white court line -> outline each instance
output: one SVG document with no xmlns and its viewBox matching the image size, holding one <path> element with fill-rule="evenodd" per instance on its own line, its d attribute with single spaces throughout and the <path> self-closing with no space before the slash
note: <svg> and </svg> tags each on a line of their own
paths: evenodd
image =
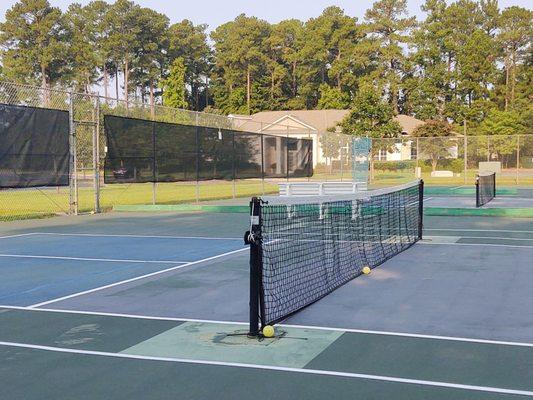
<svg viewBox="0 0 533 400">
<path fill-rule="evenodd" d="M 295 373 L 338 377 L 342 377 L 408 384 L 455 389 L 483 392 L 529 396 L 533 396 L 533 391 L 520 390 L 492 387 L 423 380 L 403 378 L 366 374 L 299 368 L 263 365 L 244 363 L 215 361 L 166 357 L 146 356 L 121 353 L 115 353 L 99 351 L 83 350 L 21 343 L 0 341 L 0 346 L 23 348 L 56 352 L 61 353 L 88 355 L 116 358 L 167 362 L 187 364 L 208 365 L 226 367 L 232 367 L 271 371 L 278 371 Z"/>
<path fill-rule="evenodd" d="M 483 236 L 446 236 L 438 235 L 436 236 L 431 236 L 431 238 L 444 238 L 457 237 L 461 239 L 491 239 L 504 240 L 525 241 L 533 241 L 533 238 L 523 238 L 503 237 Z"/>
<path fill-rule="evenodd" d="M 124 259 L 117 259 L 95 258 L 76 257 L 58 256 L 36 255 L 9 254 L 1 254 L 0 252 L 0 257 L 11 258 L 23 258 L 46 259 L 71 260 L 78 261 L 90 261 L 113 262 L 118 262 L 141 263 L 167 263 L 176 264 L 176 263 L 183 264 L 188 263 L 191 261 L 168 260 L 146 260 Z"/>
<path fill-rule="evenodd" d="M 452 242 L 454 243 L 446 242 L 440 242 L 442 243 L 436 242 L 426 241 L 422 240 L 417 242 L 423 245 L 441 245 L 464 246 L 471 246 L 494 247 L 501 247 L 516 248 L 529 249 L 533 249 L 533 246 L 521 245 L 514 245 L 498 244 L 476 243 L 462 243 Z"/>
<path fill-rule="evenodd" d="M 21 237 L 33 235 L 39 234 L 35 232 L 30 232 L 32 233 L 16 234 L 14 235 L 0 236 L 0 239 L 5 239 L 10 238 Z"/>
<path fill-rule="evenodd" d="M 388 336 L 408 337 L 437 340 L 499 345 L 523 347 L 533 347 L 533 343 L 470 338 L 434 335 L 399 332 L 368 330 L 348 328 L 339 328 L 308 325 L 286 324 L 281 323 L 276 325 L 282 327 L 329 331 L 368 334 Z M 31 311 L 72 314 L 104 316 L 136 319 L 186 322 L 193 322 L 215 324 L 228 324 L 248 326 L 250 322 L 242 322 L 222 320 L 193 319 L 189 318 L 148 316 L 144 315 L 116 313 L 89 311 L 46 308 L 33 308 L 21 306 L 0 305 L 0 309 L 9 309 Z"/>
<path fill-rule="evenodd" d="M 68 236 L 97 237 L 116 237 L 139 238 L 150 238 L 173 239 L 193 239 L 216 240 L 243 240 L 243 238 L 227 237 L 228 238 L 220 237 L 215 237 L 193 236 L 176 236 L 154 235 L 141 235 L 119 234 L 100 234 L 78 233 L 66 233 L 44 232 L 35 232 L 31 234 L 38 235 L 45 235 Z"/>
<path fill-rule="evenodd" d="M 56 302 L 80 296 L 109 288 L 143 279 L 179 269 L 205 262 L 240 252 L 247 250 L 249 248 L 244 248 L 228 252 L 207 258 L 187 263 L 151 273 L 106 285 L 88 290 L 76 293 L 58 298 L 35 304 L 29 306 L 29 308 L 33 308 L 42 306 Z"/>
<path fill-rule="evenodd" d="M 424 228 L 424 231 L 449 231 L 458 232 L 456 231 L 462 232 L 460 231 L 469 232 L 496 232 L 517 233 L 526 233 L 533 234 L 533 230 L 526 231 L 518 230 L 508 230 L 486 229 L 473 229 L 453 228 Z"/>
</svg>

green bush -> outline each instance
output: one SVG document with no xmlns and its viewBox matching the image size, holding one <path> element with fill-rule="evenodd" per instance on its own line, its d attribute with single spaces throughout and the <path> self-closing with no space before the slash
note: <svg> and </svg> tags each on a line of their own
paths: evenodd
<svg viewBox="0 0 533 400">
<path fill-rule="evenodd" d="M 407 160 L 403 161 L 378 161 L 374 162 L 374 169 L 377 171 L 404 171 L 406 170 L 413 171 L 416 166 L 416 160 Z"/>
<path fill-rule="evenodd" d="M 462 173 L 464 169 L 464 163 L 463 159 L 439 159 L 438 161 L 436 170 L 446 170 L 451 171 L 455 173 Z M 431 160 L 422 160 L 419 165 L 423 172 L 427 173 L 432 172 Z"/>
</svg>

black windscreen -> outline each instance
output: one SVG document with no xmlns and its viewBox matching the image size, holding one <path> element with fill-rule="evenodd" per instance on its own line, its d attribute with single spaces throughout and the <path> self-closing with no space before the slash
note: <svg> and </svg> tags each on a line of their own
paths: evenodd
<svg viewBox="0 0 533 400">
<path fill-rule="evenodd" d="M 217 128 L 198 127 L 199 137 L 199 163 L 198 168 L 199 180 L 224 179 L 230 180 L 234 178 L 233 169 L 234 158 L 233 141 L 234 135 L 232 131 L 215 129 Z"/>
<path fill-rule="evenodd" d="M 155 172 L 153 122 L 144 120 L 130 119 L 111 116 L 105 116 L 104 121 L 104 125 L 107 138 L 107 150 L 104 173 L 105 183 L 148 182 L 155 182 Z"/>
<path fill-rule="evenodd" d="M 157 181 L 162 182 L 185 181 L 193 181 L 197 179 L 197 132 L 197 128 L 193 126 L 181 125 L 166 123 L 156 123 L 155 148 L 155 154 L 157 169 Z"/>
<path fill-rule="evenodd" d="M 105 165 L 105 183 L 152 182 L 165 182 L 221 179 L 225 180 L 270 177 L 296 177 L 312 175 L 312 139 L 297 139 L 206 127 L 200 127 L 105 115 L 104 120 L 105 133 L 107 138 L 107 151 Z"/>
<path fill-rule="evenodd" d="M 69 186 L 69 117 L 66 111 L 0 104 L 0 188 L 20 188 L 44 186 Z"/>
</svg>

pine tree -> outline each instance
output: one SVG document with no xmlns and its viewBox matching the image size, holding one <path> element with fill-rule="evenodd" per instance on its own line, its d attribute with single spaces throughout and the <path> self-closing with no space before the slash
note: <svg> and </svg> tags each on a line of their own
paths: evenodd
<svg viewBox="0 0 533 400">
<path fill-rule="evenodd" d="M 5 13 L 5 22 L 0 24 L 0 45 L 3 49 L 2 54 L 2 61 L 6 76 L 16 81 L 26 83 L 33 83 L 40 82 L 43 88 L 48 88 L 62 78 L 66 76 L 68 63 L 66 39 L 68 34 L 62 13 L 59 9 L 51 6 L 47 0 L 21 0 Z"/>
<path fill-rule="evenodd" d="M 182 58 L 176 58 L 172 63 L 168 77 L 163 82 L 163 103 L 165 106 L 177 108 L 187 108 L 188 105 L 186 100 L 185 77 L 185 66 Z"/>
</svg>

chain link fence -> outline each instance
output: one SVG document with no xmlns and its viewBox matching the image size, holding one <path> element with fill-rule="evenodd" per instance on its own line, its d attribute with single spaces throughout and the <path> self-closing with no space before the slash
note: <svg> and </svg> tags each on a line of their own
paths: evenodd
<svg viewBox="0 0 533 400">
<path fill-rule="evenodd" d="M 199 126 L 272 134 L 296 138 L 308 138 L 313 140 L 313 161 L 314 173 L 311 178 L 295 178 L 290 180 L 337 181 L 352 181 L 352 136 L 330 132 L 318 132 L 277 123 L 273 131 L 272 126 L 243 116 L 227 116 L 197 112 L 92 95 L 4 82 L 0 82 L 0 103 L 70 111 L 71 127 L 71 187 L 52 187 L 0 190 L 0 221 L 43 217 L 60 214 L 70 214 L 107 211 L 118 205 L 165 204 L 187 203 L 257 195 L 277 192 L 279 183 L 289 179 L 246 179 L 229 181 L 223 180 L 159 183 L 104 184 L 102 171 L 106 152 L 106 141 L 103 128 L 103 115 L 112 115 Z M 533 137 L 526 135 L 514 136 L 462 136 L 446 138 L 403 138 L 373 140 L 370 160 L 370 183 L 376 186 L 394 185 L 422 177 L 429 185 L 473 185 L 480 162 L 495 161 L 501 163 L 502 170 L 498 177 L 498 185 L 533 185 Z"/>
</svg>

